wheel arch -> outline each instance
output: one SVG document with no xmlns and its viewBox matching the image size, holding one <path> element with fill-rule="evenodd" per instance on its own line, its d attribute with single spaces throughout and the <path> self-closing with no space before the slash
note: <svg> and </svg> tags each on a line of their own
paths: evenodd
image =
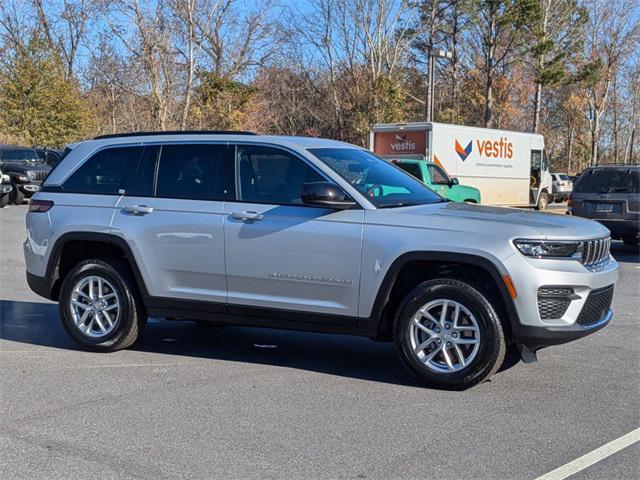
<svg viewBox="0 0 640 480">
<path fill-rule="evenodd" d="M 53 300 L 57 299 L 59 295 L 59 290 L 64 277 L 68 271 L 67 266 L 62 263 L 69 248 L 75 246 L 91 247 L 70 257 L 75 260 L 89 258 L 95 253 L 108 256 L 113 255 L 121 256 L 129 268 L 134 278 L 140 294 L 144 296 L 148 296 L 148 291 L 132 251 L 124 239 L 112 234 L 96 232 L 67 232 L 59 237 L 55 242 L 48 260 L 46 270 L 46 276 L 49 280 L 49 298 Z"/>
<path fill-rule="evenodd" d="M 434 251 L 416 251 L 405 253 L 396 258 L 387 271 L 376 296 L 370 316 L 362 321 L 362 326 L 377 332 L 377 338 L 388 338 L 395 315 L 392 294 L 407 267 L 415 263 L 428 264 L 435 267 L 434 271 L 424 275 L 421 281 L 436 277 L 440 273 L 445 273 L 455 267 L 471 268 L 486 274 L 486 278 L 491 279 L 491 285 L 496 287 L 497 292 L 486 292 L 499 302 L 504 309 L 502 313 L 507 316 L 503 320 L 503 326 L 507 328 L 507 332 L 510 336 L 518 322 L 518 317 L 515 305 L 498 267 L 490 260 L 483 256 L 465 253 Z M 449 275 L 450 278 L 460 278 L 459 274 Z"/>
</svg>

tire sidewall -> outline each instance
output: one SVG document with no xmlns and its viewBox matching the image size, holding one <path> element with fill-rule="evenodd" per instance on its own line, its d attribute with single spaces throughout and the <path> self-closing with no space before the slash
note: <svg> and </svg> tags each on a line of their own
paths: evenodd
<svg viewBox="0 0 640 480">
<path fill-rule="evenodd" d="M 403 361 L 410 371 L 429 384 L 446 388 L 466 388 L 479 382 L 494 371 L 503 349 L 504 339 L 500 322 L 494 309 L 482 294 L 468 284 L 459 281 L 446 279 L 427 281 L 415 288 L 407 297 L 399 309 L 394 326 L 394 341 Z M 479 349 L 472 363 L 460 371 L 449 373 L 438 373 L 428 369 L 417 357 L 411 348 L 410 331 L 412 319 L 418 309 L 430 302 L 438 299 L 453 300 L 465 306 L 474 316 L 480 329 L 480 344 Z"/>
<path fill-rule="evenodd" d="M 78 342 L 90 349 L 108 349 L 125 337 L 130 330 L 135 319 L 131 313 L 135 307 L 131 292 L 122 276 L 114 269 L 105 264 L 93 262 L 86 262 L 78 265 L 67 275 L 60 290 L 59 309 L 63 325 L 69 334 Z M 105 336 L 97 338 L 89 337 L 78 330 L 73 319 L 70 305 L 70 299 L 74 285 L 82 279 L 93 275 L 97 275 L 109 281 L 117 291 L 120 302 L 120 317 L 114 330 Z"/>
<path fill-rule="evenodd" d="M 538 209 L 541 210 L 546 210 L 548 206 L 549 200 L 548 194 L 546 192 L 542 192 L 540 195 L 538 203 Z"/>
</svg>

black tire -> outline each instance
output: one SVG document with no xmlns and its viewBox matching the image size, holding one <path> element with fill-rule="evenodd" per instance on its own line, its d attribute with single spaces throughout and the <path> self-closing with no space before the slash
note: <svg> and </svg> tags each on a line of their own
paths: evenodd
<svg viewBox="0 0 640 480">
<path fill-rule="evenodd" d="M 540 197 L 539 195 L 538 203 L 536 207 L 537 210 L 546 210 L 548 206 L 549 202 L 548 192 L 541 192 Z"/>
<path fill-rule="evenodd" d="M 506 350 L 506 344 L 502 325 L 494 307 L 484 294 L 468 283 L 454 279 L 442 278 L 423 282 L 412 290 L 406 297 L 398 309 L 394 324 L 393 336 L 396 349 L 406 368 L 428 386 L 457 390 L 469 388 L 481 382 L 496 372 L 503 362 Z M 414 314 L 427 303 L 439 299 L 443 299 L 456 301 L 468 309 L 476 319 L 480 332 L 479 348 L 475 357 L 467 366 L 457 371 L 448 373 L 432 371 L 422 362 L 414 352 L 410 337 L 410 328 Z"/>
<path fill-rule="evenodd" d="M 6 206 L 9 202 L 10 198 L 10 194 L 5 194 L 0 196 L 0 208 L 2 208 Z"/>
<path fill-rule="evenodd" d="M 23 202 L 25 197 L 24 195 L 15 184 L 13 189 L 10 193 L 10 200 L 12 204 L 17 205 L 21 205 Z"/>
<path fill-rule="evenodd" d="M 147 317 L 136 284 L 124 262 L 116 258 L 107 258 L 103 259 L 88 259 L 77 265 L 65 278 L 61 287 L 59 302 L 59 310 L 63 325 L 69 334 L 84 348 L 92 351 L 105 352 L 111 352 L 127 348 L 135 342 L 146 325 Z M 103 337 L 95 338 L 86 335 L 78 329 L 73 319 L 70 304 L 72 291 L 77 282 L 83 278 L 92 275 L 97 275 L 105 279 L 112 284 L 121 301 L 120 315 L 113 330 Z"/>
</svg>

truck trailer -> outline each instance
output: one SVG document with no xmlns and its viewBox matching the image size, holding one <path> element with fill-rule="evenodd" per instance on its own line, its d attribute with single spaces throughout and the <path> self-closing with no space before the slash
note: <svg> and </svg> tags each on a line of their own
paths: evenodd
<svg viewBox="0 0 640 480">
<path fill-rule="evenodd" d="M 370 134 L 370 149 L 381 157 L 390 160 L 419 159 L 434 163 L 442 167 L 449 176 L 458 179 L 460 183 L 473 186 L 480 190 L 483 204 L 519 207 L 534 207 L 541 210 L 546 209 L 552 194 L 552 181 L 544 151 L 544 140 L 543 135 L 491 129 L 427 122 L 413 123 L 385 124 L 375 125 Z"/>
</svg>

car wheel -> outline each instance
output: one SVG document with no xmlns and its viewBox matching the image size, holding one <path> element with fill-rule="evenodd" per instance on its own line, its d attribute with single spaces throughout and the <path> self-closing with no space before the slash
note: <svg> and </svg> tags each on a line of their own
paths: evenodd
<svg viewBox="0 0 640 480">
<path fill-rule="evenodd" d="M 59 309 L 63 324 L 68 333 L 85 348 L 95 351 L 110 352 L 126 348 L 134 343 L 145 326 L 147 318 L 134 281 L 124 263 L 117 259 L 89 259 L 78 264 L 65 278 L 60 291 Z"/>
<path fill-rule="evenodd" d="M 0 196 L 0 208 L 2 208 L 6 206 L 9 202 L 10 197 L 9 194 L 5 194 L 5 195 Z"/>
<path fill-rule="evenodd" d="M 451 389 L 465 389 L 477 384 L 492 375 L 500 366 L 504 360 L 506 345 L 500 320 L 488 298 L 467 282 L 453 279 L 437 279 L 424 282 L 412 290 L 406 297 L 398 310 L 394 325 L 394 343 L 400 357 L 407 369 L 429 386 Z"/>
<path fill-rule="evenodd" d="M 24 195 L 15 184 L 13 189 L 10 193 L 10 199 L 11 203 L 16 205 L 20 205 L 23 203 L 24 199 Z"/>
<path fill-rule="evenodd" d="M 549 198 L 548 200 L 548 195 L 546 192 L 542 192 L 539 197 L 537 208 L 539 210 L 546 210 L 548 206 Z"/>
</svg>

